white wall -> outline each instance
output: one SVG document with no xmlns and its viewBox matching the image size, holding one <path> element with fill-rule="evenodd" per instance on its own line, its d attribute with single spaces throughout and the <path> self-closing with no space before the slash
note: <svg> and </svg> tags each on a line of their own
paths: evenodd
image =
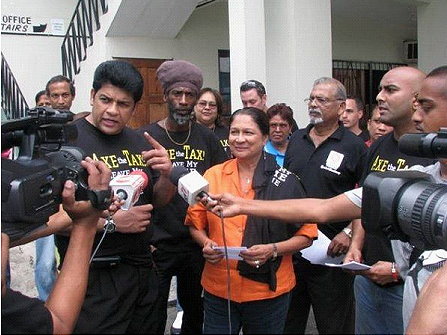
<svg viewBox="0 0 447 335">
<path fill-rule="evenodd" d="M 36 93 L 44 88 L 48 80 L 55 75 L 61 74 L 62 70 L 61 55 L 61 47 L 63 36 L 22 35 L 12 34 L 1 34 L 1 49 L 30 107 L 34 107 L 34 98 Z M 64 19 L 66 30 L 70 21 L 77 3 L 76 0 L 53 1 L 51 0 L 35 0 L 31 1 L 19 0 L 3 0 L 1 4 L 2 15 L 13 15 L 30 16 L 34 19 Z"/>
<path fill-rule="evenodd" d="M 422 70 L 428 73 L 435 68 L 442 65 L 447 65 L 447 0 L 433 0 L 427 4 L 423 4 L 418 7 L 418 45 L 419 67 Z"/>
<path fill-rule="evenodd" d="M 344 12 L 332 16 L 333 59 L 342 60 L 372 61 L 383 62 L 403 63 L 403 40 L 416 40 L 416 22 L 412 29 L 402 29 L 402 25 L 395 25 L 392 20 L 388 21 L 382 20 L 379 13 L 376 18 L 372 17 L 360 17 L 355 14 L 351 14 Z"/>
<path fill-rule="evenodd" d="M 89 96 L 94 71 L 99 62 L 116 57 L 165 59 L 185 59 L 195 64 L 201 68 L 204 74 L 204 86 L 218 88 L 218 49 L 229 49 L 228 34 L 228 12 L 226 3 L 218 2 L 195 10 L 175 39 L 171 40 L 163 39 L 152 39 L 136 37 L 107 37 L 100 48 L 96 42 L 92 49 L 88 51 L 88 57 L 86 62 L 81 63 L 81 75 L 75 78 L 76 86 L 81 95 L 77 96 L 73 106 L 73 112 L 90 110 L 88 99 L 80 99 L 80 96 Z M 101 40 L 101 35 L 105 35 L 105 31 L 114 13 L 117 9 L 120 1 L 112 0 L 109 4 L 109 12 L 101 20 L 104 30 L 99 31 L 97 40 Z"/>
</svg>

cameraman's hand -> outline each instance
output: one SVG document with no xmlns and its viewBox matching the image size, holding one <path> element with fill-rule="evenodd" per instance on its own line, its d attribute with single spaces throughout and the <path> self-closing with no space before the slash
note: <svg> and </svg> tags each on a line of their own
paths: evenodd
<svg viewBox="0 0 447 335">
<path fill-rule="evenodd" d="M 62 204 L 64 209 L 73 221 L 78 220 L 93 215 L 99 217 L 105 214 L 103 212 L 92 207 L 89 201 L 75 201 L 75 185 L 72 181 L 68 180 L 64 183 L 64 188 L 62 194 Z M 104 190 L 108 190 L 111 174 L 111 172 L 103 162 L 95 161 L 88 157 L 80 163 L 88 171 L 88 184 L 90 189 Z M 119 204 L 119 202 L 113 202 L 108 210 L 112 213 L 116 211 Z"/>
<path fill-rule="evenodd" d="M 131 207 L 128 211 L 119 210 L 114 214 L 113 219 L 116 225 L 117 232 L 124 233 L 140 233 L 145 231 L 150 223 L 151 213 L 153 206 L 149 204 L 144 205 Z"/>
<path fill-rule="evenodd" d="M 351 240 L 347 234 L 343 232 L 341 232 L 335 236 L 331 241 L 328 247 L 327 252 L 328 256 L 336 257 L 341 255 L 347 253 Z"/>
</svg>

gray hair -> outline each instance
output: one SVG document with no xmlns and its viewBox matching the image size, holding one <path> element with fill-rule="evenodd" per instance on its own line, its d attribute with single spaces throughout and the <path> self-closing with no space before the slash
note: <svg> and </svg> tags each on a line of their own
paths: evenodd
<svg viewBox="0 0 447 335">
<path fill-rule="evenodd" d="M 314 87 L 318 85 L 325 84 L 332 85 L 336 87 L 335 98 L 341 100 L 346 101 L 347 97 L 346 89 L 344 85 L 339 81 L 336 79 L 328 77 L 322 77 L 314 81 L 313 87 Z"/>
</svg>

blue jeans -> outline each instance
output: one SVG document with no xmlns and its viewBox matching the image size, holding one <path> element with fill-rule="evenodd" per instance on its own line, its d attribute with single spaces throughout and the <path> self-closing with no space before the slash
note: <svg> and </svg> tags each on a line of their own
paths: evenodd
<svg viewBox="0 0 447 335">
<path fill-rule="evenodd" d="M 402 312 L 403 290 L 403 284 L 387 287 L 380 287 L 367 278 L 357 274 L 354 284 L 354 288 L 356 307 L 355 334 L 403 334 L 403 321 Z"/>
<path fill-rule="evenodd" d="M 282 334 L 284 327 L 288 310 L 290 297 L 290 293 L 286 293 L 275 298 L 241 303 L 231 302 L 230 312 L 231 316 L 231 334 L 238 334 L 242 327 L 243 334 Z M 228 334 L 228 309 L 227 300 L 213 295 L 205 291 L 204 294 L 204 334 Z"/>
<path fill-rule="evenodd" d="M 35 281 L 40 301 L 46 301 L 48 297 L 51 292 L 56 279 L 57 274 L 55 254 L 55 249 L 54 234 L 49 236 L 43 237 L 36 240 L 36 256 L 35 277 Z"/>
</svg>

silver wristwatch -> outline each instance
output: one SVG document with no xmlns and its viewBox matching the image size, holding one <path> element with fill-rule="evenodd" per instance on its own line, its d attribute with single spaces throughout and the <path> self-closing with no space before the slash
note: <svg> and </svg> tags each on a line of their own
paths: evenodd
<svg viewBox="0 0 447 335">
<path fill-rule="evenodd" d="M 348 235 L 349 238 L 352 238 L 352 229 L 348 227 L 344 227 L 342 231 L 347 235 Z"/>
</svg>

